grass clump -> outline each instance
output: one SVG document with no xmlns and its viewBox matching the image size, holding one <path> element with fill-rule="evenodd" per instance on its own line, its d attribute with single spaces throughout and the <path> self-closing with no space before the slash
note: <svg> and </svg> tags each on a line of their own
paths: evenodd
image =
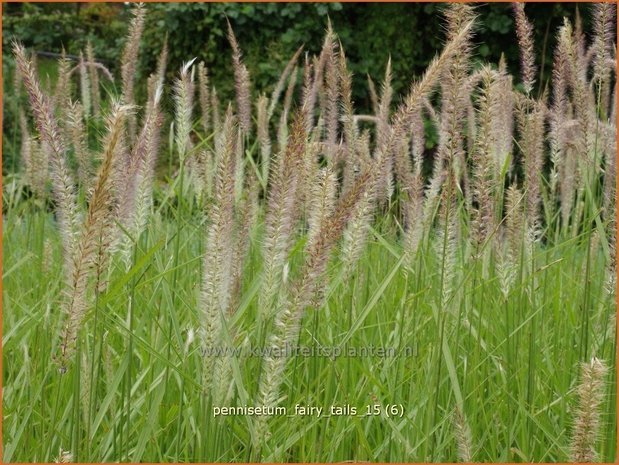
<svg viewBox="0 0 619 465">
<path fill-rule="evenodd" d="M 21 109 L 23 171 L 4 177 L 4 461 L 31 461 L 222 461 L 573 461 L 615 460 L 615 377 L 605 373 L 615 367 L 616 180 L 614 36 L 615 5 L 596 3 L 594 35 L 588 44 L 579 24 L 564 23 L 559 30 L 549 91 L 533 95 L 538 66 L 524 5 L 514 5 L 516 36 L 522 49 L 521 76 L 510 76 L 504 64 L 475 64 L 476 8 L 461 4 L 445 6 L 446 45 L 400 101 L 393 95 L 390 58 L 380 88 L 371 85 L 374 114 L 356 114 L 345 51 L 329 23 L 320 55 L 310 56 L 298 48 L 270 94 L 254 88 L 231 24 L 227 23 L 237 98 L 222 104 L 205 64 L 189 57 L 172 83 L 166 83 L 167 46 L 146 83 L 147 101 L 135 102 L 135 69 L 147 6 L 136 6 L 123 56 L 118 94 L 104 86 L 100 74 L 110 79 L 88 46 L 75 69 L 62 57 L 54 92 L 44 92 L 29 53 L 16 41 L 12 47 L 18 66 L 15 92 L 26 91 L 30 107 Z M 265 415 L 216 415 L 222 407 L 263 407 Z M 436 153 L 425 153 L 426 122 L 440 135 Z M 322 415 L 299 415 L 301 406 L 323 407 Z"/>
</svg>

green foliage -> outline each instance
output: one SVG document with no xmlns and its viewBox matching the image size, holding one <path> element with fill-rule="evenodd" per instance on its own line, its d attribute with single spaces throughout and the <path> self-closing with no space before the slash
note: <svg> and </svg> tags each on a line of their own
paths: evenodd
<svg viewBox="0 0 619 465">
<path fill-rule="evenodd" d="M 421 73 L 445 40 L 440 12 L 445 5 L 412 3 L 283 3 L 149 3 L 137 75 L 143 82 L 153 70 L 166 37 L 169 43 L 168 79 L 174 78 L 183 62 L 195 57 L 206 62 L 211 79 L 223 99 L 233 98 L 232 65 L 226 31 L 226 16 L 233 26 L 251 76 L 254 93 L 271 91 L 286 63 L 302 43 L 308 53 L 319 53 L 328 19 L 331 20 L 345 50 L 353 77 L 353 99 L 360 114 L 371 112 L 371 105 L 367 83 L 367 74 L 380 86 L 388 56 L 392 57 L 393 87 L 396 96 L 404 94 L 413 78 Z M 35 51 L 60 53 L 64 46 L 68 54 L 77 55 L 91 40 L 97 58 L 118 75 L 129 15 L 129 5 L 108 3 L 79 4 L 75 3 L 37 4 L 6 4 L 3 14 L 3 47 L 7 50 L 15 37 Z M 510 73 L 518 75 L 519 53 L 509 4 L 490 4 L 478 9 L 476 43 L 480 44 L 476 51 L 477 59 L 496 64 L 504 52 Z M 550 76 L 551 51 L 554 46 L 554 33 L 566 15 L 574 22 L 577 9 L 581 12 L 586 31 L 589 23 L 589 8 L 573 4 L 527 4 L 527 14 L 535 28 L 536 55 L 541 57 L 539 88 L 544 88 Z M 15 135 L 12 145 L 3 144 L 5 156 L 3 170 L 11 165 L 19 139 Z M 4 76 L 10 76 L 10 56 L 3 54 Z M 431 131 L 426 145 L 429 150 L 436 145 L 436 137 Z M 145 86 L 138 86 L 136 91 L 139 102 L 145 97 Z M 5 136 L 14 132 L 9 121 L 3 129 Z M 4 79 L 5 88 L 10 88 L 10 81 Z"/>
<path fill-rule="evenodd" d="M 386 4 L 328 3 L 154 3 L 149 5 L 138 74 L 144 78 L 153 70 L 166 34 L 170 47 L 170 73 L 175 73 L 183 62 L 194 57 L 204 60 L 221 95 L 227 98 L 232 90 L 230 50 L 226 35 L 226 16 L 232 24 L 246 59 L 255 89 L 269 91 L 286 63 L 301 43 L 310 54 L 319 51 L 329 17 L 346 51 L 354 76 L 353 98 L 360 111 L 369 111 L 370 104 L 366 82 L 367 73 L 379 83 L 389 54 L 392 58 L 394 80 L 393 84 L 396 94 L 404 92 L 413 76 L 418 75 L 441 46 L 444 38 L 441 14 L 442 4 L 390 3 Z M 94 3 L 90 4 L 20 4 L 7 6 L 3 18 L 3 44 L 6 49 L 12 37 L 18 37 L 25 45 L 38 51 L 59 52 L 64 45 L 69 54 L 78 54 L 91 39 L 97 58 L 113 69 L 118 68 L 127 25 L 128 8 L 125 4 Z M 519 54 L 513 30 L 513 21 L 509 4 L 492 4 L 478 9 L 479 17 L 476 42 L 480 44 L 476 53 L 482 61 L 498 62 L 501 53 L 505 53 L 510 71 L 517 74 Z M 554 33 L 565 15 L 575 20 L 576 10 L 580 9 L 586 29 L 588 24 L 588 9 L 575 4 L 527 4 L 527 14 L 535 28 L 535 39 L 538 55 L 543 57 L 554 46 Z M 544 70 L 544 79 L 549 75 L 547 65 Z M 550 56 L 541 59 L 549 64 Z"/>
<path fill-rule="evenodd" d="M 93 43 L 97 58 L 113 68 L 118 59 L 118 53 L 122 46 L 126 29 L 127 9 L 121 5 L 106 3 L 78 4 L 35 4 L 23 3 L 6 9 L 3 13 L 3 48 L 9 50 L 11 41 L 16 38 L 35 51 L 60 53 L 63 46 L 68 54 L 77 55 L 83 50 L 89 40 Z"/>
<path fill-rule="evenodd" d="M 334 260 L 325 306 L 307 315 L 299 346 L 316 351 L 339 347 L 344 355 L 352 348 L 395 348 L 396 356 L 346 357 L 298 357 L 287 369 L 282 403 L 292 415 L 296 404 L 328 407 L 350 404 L 364 414 L 367 404 L 403 404 L 403 417 L 274 417 L 267 462 L 418 461 L 457 461 L 451 423 L 458 392 L 461 396 L 473 438 L 475 462 L 565 462 L 569 456 L 569 439 L 580 355 L 590 340 L 597 356 L 606 360 L 615 374 L 614 306 L 612 296 L 603 295 L 604 259 L 600 252 L 590 259 L 590 288 L 584 288 L 582 271 L 587 265 L 587 240 L 570 240 L 552 248 L 535 248 L 535 274 L 519 282 L 506 299 L 492 263 L 458 261 L 454 286 L 460 296 L 448 310 L 439 311 L 435 304 L 440 298 L 440 263 L 429 247 L 415 270 L 405 274 L 401 267 L 401 248 L 379 224 L 351 279 L 343 283 L 340 260 Z M 199 283 L 204 224 L 187 215 L 182 229 L 162 215 L 155 214 L 138 250 L 135 267 L 126 272 L 122 263 L 115 263 L 109 286 L 90 315 L 82 349 L 83 362 L 61 376 L 54 362 L 63 315 L 58 312 L 59 284 L 62 280 L 60 242 L 51 214 L 39 211 L 28 201 L 10 206 L 2 236 L 5 245 L 3 363 L 5 389 L 3 445 L 4 462 L 52 462 L 60 449 L 69 450 L 79 462 L 248 462 L 251 417 L 235 416 L 214 418 L 199 383 L 203 360 L 199 337 L 191 343 L 188 334 L 200 326 L 196 287 Z M 263 237 L 256 234 L 236 324 L 238 332 L 234 347 L 261 349 L 263 345 L 256 338 L 257 302 L 262 258 L 258 249 Z M 616 440 L 615 375 L 609 377 L 599 449 L 604 462 L 614 461 Z M 260 357 L 239 357 L 239 375 L 231 375 L 230 382 L 249 393 L 247 405 L 254 406 L 253 394 L 260 374 Z M 180 233 L 179 270 L 176 286 L 172 286 L 174 243 Z M 133 328 L 128 326 L 127 308 L 130 295 L 134 303 Z M 408 357 L 398 350 L 413 349 Z M 124 380 L 132 372 L 132 385 Z"/>
<path fill-rule="evenodd" d="M 413 76 L 419 75 L 442 44 L 444 38 L 440 4 L 411 4 L 407 3 L 367 4 L 332 3 L 326 4 L 275 3 L 247 4 L 222 3 L 208 4 L 182 3 L 165 4 L 152 4 L 147 25 L 143 64 L 146 69 L 152 69 L 164 38 L 162 31 L 167 31 L 171 55 L 171 72 L 175 71 L 184 60 L 194 57 L 205 61 L 218 87 L 226 97 L 232 91 L 231 63 L 226 35 L 225 16 L 230 20 L 244 53 L 256 89 L 268 91 L 276 81 L 285 63 L 300 44 L 305 44 L 305 50 L 311 53 L 319 52 L 324 31 L 330 18 L 346 52 L 354 78 L 353 98 L 360 111 L 369 111 L 370 104 L 366 81 L 366 74 L 379 82 L 390 54 L 392 58 L 394 80 L 393 85 L 396 95 L 405 92 Z M 482 44 L 477 51 L 480 59 L 496 63 L 504 52 L 511 72 L 518 74 L 519 52 L 515 39 L 511 11 L 509 4 L 496 4 L 480 9 L 476 42 Z M 536 45 L 540 56 L 553 45 L 553 33 L 561 23 L 564 14 L 574 19 L 577 6 L 573 4 L 553 4 L 549 5 L 529 5 L 526 11 L 535 27 Z"/>
<path fill-rule="evenodd" d="M 144 38 L 144 69 L 153 69 L 165 37 L 162 30 L 168 34 L 171 65 L 168 72 L 175 74 L 182 62 L 194 57 L 206 63 L 213 82 L 224 97 L 231 96 L 233 90 L 232 69 L 229 44 L 227 38 L 226 16 L 232 25 L 245 57 L 255 89 L 269 91 L 277 80 L 285 64 L 300 45 L 305 44 L 306 51 L 319 52 L 327 21 L 327 17 L 343 9 L 340 3 L 324 4 L 279 4 L 187 3 L 168 4 L 155 4 L 150 7 Z M 175 32 L 183 30 L 183 35 Z"/>
</svg>

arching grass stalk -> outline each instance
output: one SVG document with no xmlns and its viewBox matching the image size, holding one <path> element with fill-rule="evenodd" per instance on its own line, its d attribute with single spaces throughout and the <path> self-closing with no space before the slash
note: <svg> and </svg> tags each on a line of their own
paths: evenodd
<svg viewBox="0 0 619 465">
<path fill-rule="evenodd" d="M 191 212 L 185 212 L 184 203 L 186 158 L 191 155 L 192 145 L 190 135 L 192 128 L 192 116 L 194 92 L 193 75 L 190 71 L 195 58 L 182 66 L 174 87 L 175 113 L 174 138 L 174 146 L 178 154 L 179 163 L 178 182 L 176 186 L 175 199 L 176 203 L 175 218 L 176 229 L 175 233 L 173 267 L 171 282 L 171 293 L 172 312 L 176 308 L 178 300 L 178 291 L 177 286 L 179 271 L 181 243 L 184 227 L 184 220 L 183 215 Z M 173 322 L 174 316 L 169 314 L 167 320 L 168 325 L 167 338 L 168 343 L 166 352 L 167 360 L 171 359 L 174 326 Z M 164 386 L 168 387 L 169 377 L 169 366 L 166 365 Z"/>
</svg>

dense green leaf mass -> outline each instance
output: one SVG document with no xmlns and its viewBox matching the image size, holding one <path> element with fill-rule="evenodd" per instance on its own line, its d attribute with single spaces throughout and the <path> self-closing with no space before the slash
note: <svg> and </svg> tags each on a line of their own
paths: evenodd
<svg viewBox="0 0 619 465">
<path fill-rule="evenodd" d="M 304 44 L 310 53 L 318 53 L 329 17 L 338 34 L 349 59 L 351 70 L 355 76 L 353 94 L 357 109 L 368 109 L 370 104 L 365 79 L 368 74 L 378 82 L 390 54 L 393 62 L 394 88 L 396 94 L 406 90 L 411 78 L 423 70 L 444 41 L 441 11 L 443 4 L 377 3 L 259 3 L 157 3 L 149 5 L 139 72 L 147 76 L 155 66 L 156 59 L 167 32 L 170 48 L 170 72 L 177 70 L 182 62 L 192 57 L 205 61 L 221 94 L 225 97 L 232 91 L 229 45 L 225 36 L 225 17 L 229 18 L 244 53 L 256 89 L 268 91 L 274 85 L 284 65 L 300 44 Z M 7 4 L 3 19 L 3 37 L 5 48 L 13 36 L 19 37 L 25 45 L 39 51 L 59 52 L 63 45 L 69 54 L 78 54 L 91 39 L 97 56 L 113 68 L 117 67 L 128 21 L 128 8 L 121 4 L 94 3 L 85 5 L 75 4 Z M 480 60 L 496 63 L 504 52 L 511 73 L 517 73 L 519 56 L 510 5 L 502 2 L 478 8 L 479 19 L 476 33 L 477 53 Z M 581 13 L 587 31 L 588 11 L 577 3 L 527 4 L 527 14 L 535 28 L 536 51 L 548 65 L 556 31 L 565 15 L 573 21 L 578 9 Z M 544 66 L 544 78 L 549 78 L 549 66 Z"/>
</svg>

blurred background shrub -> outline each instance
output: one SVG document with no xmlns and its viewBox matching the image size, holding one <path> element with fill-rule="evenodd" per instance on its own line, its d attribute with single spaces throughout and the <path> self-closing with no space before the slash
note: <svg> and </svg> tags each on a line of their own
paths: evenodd
<svg viewBox="0 0 619 465">
<path fill-rule="evenodd" d="M 195 57 L 206 62 L 211 79 L 223 100 L 232 97 L 233 85 L 230 47 L 226 38 L 226 16 L 232 24 L 251 74 L 254 90 L 270 92 L 287 61 L 302 43 L 309 53 L 319 53 L 329 17 L 345 49 L 354 78 L 353 98 L 359 114 L 371 111 L 367 80 L 368 74 L 379 87 L 389 55 L 392 60 L 394 91 L 401 96 L 415 77 L 423 71 L 444 40 L 442 5 L 433 3 L 149 3 L 137 77 L 143 82 L 156 66 L 157 57 L 167 35 L 170 51 L 169 78 L 175 74 L 183 62 Z M 126 3 L 5 3 L 3 9 L 3 46 L 5 51 L 10 49 L 10 41 L 15 37 L 35 52 L 60 53 L 63 47 L 69 55 L 78 55 L 90 39 L 97 58 L 118 75 L 121 54 L 128 22 L 130 5 Z M 497 63 L 503 53 L 511 73 L 518 74 L 519 58 L 510 3 L 479 5 L 475 56 L 478 61 Z M 550 75 L 555 33 L 565 15 L 573 21 L 581 14 L 585 32 L 589 29 L 589 7 L 575 3 L 529 3 L 525 11 L 535 27 L 536 56 L 542 56 L 537 92 L 542 91 Z M 3 55 L 5 99 L 3 110 L 7 111 L 6 101 L 10 100 L 12 67 L 10 54 Z M 55 61 L 38 54 L 39 68 L 44 80 L 54 81 Z M 10 165 L 11 149 L 6 147 L 3 169 Z M 138 99 L 143 98 L 146 86 L 137 86 Z M 5 118 L 4 136 L 7 137 L 6 125 L 11 123 Z M 431 136 L 428 141 L 430 148 L 434 142 Z"/>
</svg>

